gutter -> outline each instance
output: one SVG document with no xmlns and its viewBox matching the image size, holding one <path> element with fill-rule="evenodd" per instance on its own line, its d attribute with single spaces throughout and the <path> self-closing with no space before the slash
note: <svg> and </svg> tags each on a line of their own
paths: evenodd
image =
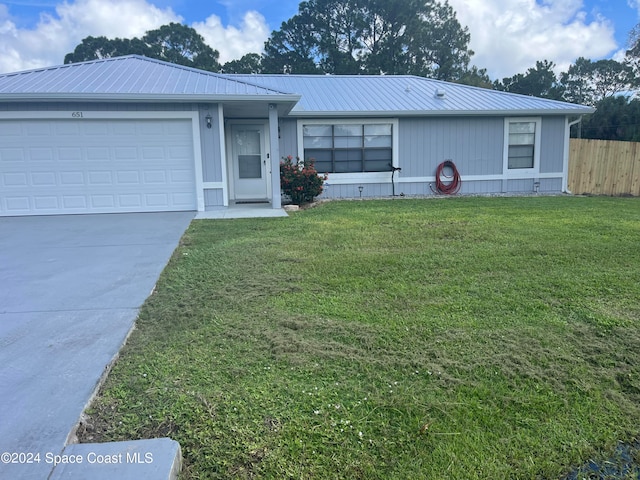
<svg viewBox="0 0 640 480">
<path fill-rule="evenodd" d="M 589 107 L 585 107 L 578 109 L 560 109 L 556 110 L 548 109 L 516 110 L 417 110 L 396 110 L 350 111 L 310 111 L 302 110 L 299 105 L 291 111 L 290 116 L 300 118 L 318 118 L 347 117 L 434 117 L 475 116 L 498 116 L 502 117 L 535 116 L 578 115 L 581 117 L 585 114 L 593 113 L 595 109 Z"/>
<path fill-rule="evenodd" d="M 570 128 L 574 125 L 581 123 L 584 115 L 579 115 L 577 119 L 571 122 L 567 122 L 566 133 L 566 137 L 565 141 L 567 142 L 566 148 L 567 164 L 566 176 L 563 180 L 563 192 L 573 196 L 573 193 L 569 190 L 568 185 L 568 177 L 569 173 L 568 169 L 569 155 Z M 592 110 L 595 111 L 595 109 Z"/>
<path fill-rule="evenodd" d="M 12 102 L 16 101 L 25 102 L 91 101 L 148 102 L 179 102 L 183 103 L 206 102 L 213 102 L 218 103 L 228 101 L 261 101 L 273 103 L 292 102 L 296 103 L 301 99 L 301 95 L 294 94 L 254 95 L 228 94 L 141 94 L 134 93 L 128 94 L 109 93 L 97 94 L 67 93 L 46 94 L 48 93 L 39 94 L 24 93 L 16 94 L 0 94 L 0 102 Z"/>
</svg>

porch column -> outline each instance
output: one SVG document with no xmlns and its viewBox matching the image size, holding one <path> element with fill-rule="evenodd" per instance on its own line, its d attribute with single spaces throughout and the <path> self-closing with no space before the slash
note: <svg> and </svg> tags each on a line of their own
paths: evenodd
<svg viewBox="0 0 640 480">
<path fill-rule="evenodd" d="M 280 153 L 279 146 L 278 123 L 278 112 L 276 104 L 269 104 L 269 132 L 270 146 L 271 168 L 272 198 L 272 206 L 275 210 L 281 208 L 281 194 L 280 171 Z"/>
</svg>

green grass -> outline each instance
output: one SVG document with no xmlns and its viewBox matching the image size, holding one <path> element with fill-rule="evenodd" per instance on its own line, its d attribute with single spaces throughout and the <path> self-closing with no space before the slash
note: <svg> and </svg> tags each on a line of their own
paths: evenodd
<svg viewBox="0 0 640 480">
<path fill-rule="evenodd" d="M 181 443 L 185 462 L 183 478 L 348 479 L 436 479 L 559 478 L 590 459 L 603 460 L 613 454 L 618 441 L 632 442 L 640 433 L 640 198 L 539 197 L 333 202 L 280 219 L 193 221 L 141 313 L 137 326 L 91 409 L 83 441 L 104 441 L 169 436 Z"/>
</svg>

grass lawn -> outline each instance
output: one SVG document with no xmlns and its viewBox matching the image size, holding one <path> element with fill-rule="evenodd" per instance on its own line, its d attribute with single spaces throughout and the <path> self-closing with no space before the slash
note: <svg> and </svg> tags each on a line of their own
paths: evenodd
<svg viewBox="0 0 640 480">
<path fill-rule="evenodd" d="M 511 198 L 466 198 L 439 200 L 389 200 L 333 202 L 293 214 L 290 218 L 194 221 L 141 312 L 138 325 L 92 407 L 83 441 L 106 441 L 169 436 L 181 443 L 185 462 L 183 478 L 346 479 L 440 479 L 560 478 L 590 459 L 601 461 L 613 455 L 618 441 L 632 442 L 640 437 L 640 199 L 561 197 Z"/>
</svg>

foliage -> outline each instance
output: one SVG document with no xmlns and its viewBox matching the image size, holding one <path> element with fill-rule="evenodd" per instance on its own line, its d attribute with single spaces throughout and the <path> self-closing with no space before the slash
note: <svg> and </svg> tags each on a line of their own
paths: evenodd
<svg viewBox="0 0 640 480">
<path fill-rule="evenodd" d="M 91 407 L 82 441 L 96 442 L 168 436 L 180 442 L 184 459 L 183 480 L 206 479 L 502 479 L 560 478 L 588 460 L 604 461 L 614 453 L 618 440 L 629 441 L 640 434 L 640 299 L 639 199 L 595 197 L 475 198 L 436 200 L 389 200 L 334 202 L 281 219 L 196 220 L 191 224 L 149 299 L 144 304 L 134 330 Z"/>
<path fill-rule="evenodd" d="M 233 60 L 225 63 L 222 69 L 222 73 L 235 74 L 257 74 L 262 72 L 262 57 L 254 52 L 246 54 L 238 60 Z"/>
<path fill-rule="evenodd" d="M 542 61 L 537 61 L 535 68 L 529 68 L 525 74 L 517 74 L 512 77 L 503 78 L 502 82 L 496 80 L 494 85 L 497 90 L 520 94 L 559 100 L 562 96 L 562 91 L 558 85 L 558 81 L 554 72 L 555 64 L 547 60 Z"/>
<path fill-rule="evenodd" d="M 595 105 L 602 100 L 622 92 L 627 92 L 640 85 L 638 78 L 634 75 L 632 67 L 628 64 L 612 60 L 604 60 L 592 61 L 581 56 L 566 72 L 561 74 L 561 81 L 564 91 L 564 99 L 570 102 L 591 105 Z"/>
<path fill-rule="evenodd" d="M 280 164 L 281 188 L 282 192 L 290 197 L 291 201 L 294 205 L 300 205 L 311 202 L 322 193 L 324 182 L 329 178 L 327 174 L 320 176 L 315 168 L 313 159 L 308 159 L 303 162 L 297 157 L 294 164 L 292 155 L 283 158 Z"/>
<path fill-rule="evenodd" d="M 203 70 L 216 71 L 221 68 L 218 62 L 219 52 L 213 49 L 205 43 L 204 38 L 193 28 L 177 23 L 171 23 L 154 30 L 149 31 L 143 36 L 142 41 L 149 45 L 152 57 L 172 63 L 198 68 Z"/>
<path fill-rule="evenodd" d="M 88 36 L 82 40 L 80 44 L 76 46 L 73 52 L 67 54 L 64 59 L 64 63 L 67 64 L 100 59 L 111 58 L 126 55 L 135 54 L 139 55 L 150 56 L 150 50 L 148 45 L 141 40 L 136 38 L 132 39 L 120 39 L 122 38 L 109 39 L 103 36 L 98 37 Z"/>
<path fill-rule="evenodd" d="M 597 108 L 595 113 L 586 117 L 583 121 L 582 130 L 581 128 L 583 138 L 624 141 L 640 141 L 640 100 L 629 100 L 623 96 L 603 98 L 596 106 Z"/>
<path fill-rule="evenodd" d="M 461 27 L 454 11 L 446 1 L 442 3 L 432 0 L 310 0 L 300 4 L 298 14 L 282 24 L 279 30 L 273 32 L 265 45 L 263 64 L 265 73 L 273 73 L 388 74 L 411 74 L 449 80 L 460 79 L 467 70 L 472 51 L 467 48 L 470 38 L 467 28 Z"/>
<path fill-rule="evenodd" d="M 221 68 L 218 62 L 219 52 L 206 44 L 202 36 L 193 28 L 177 23 L 171 23 L 149 31 L 142 38 L 124 39 L 109 39 L 103 36 L 99 37 L 87 37 L 70 53 L 66 55 L 64 60 L 65 64 L 137 54 L 173 63 L 210 71 L 217 71 Z"/>
</svg>

